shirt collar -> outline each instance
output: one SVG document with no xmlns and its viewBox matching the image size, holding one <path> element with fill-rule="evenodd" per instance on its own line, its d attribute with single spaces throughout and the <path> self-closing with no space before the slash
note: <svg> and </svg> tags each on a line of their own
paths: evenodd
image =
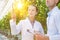
<svg viewBox="0 0 60 40">
<path fill-rule="evenodd" d="M 52 10 L 48 12 L 48 16 L 50 16 L 54 13 L 51 12 L 54 12 L 58 10 L 59 10 L 57 6 L 55 6 Z"/>
<path fill-rule="evenodd" d="M 36 23 L 36 19 L 33 25 L 31 23 L 28 17 L 27 16 L 26 21 L 29 25 L 34 26 Z"/>
<path fill-rule="evenodd" d="M 27 16 L 26 20 L 28 20 L 30 22 L 29 18 Z M 35 19 L 34 24 L 36 21 Z"/>
</svg>

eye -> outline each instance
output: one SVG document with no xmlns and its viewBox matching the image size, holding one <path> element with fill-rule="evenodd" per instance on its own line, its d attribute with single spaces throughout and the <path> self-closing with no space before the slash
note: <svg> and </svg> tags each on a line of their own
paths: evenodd
<svg viewBox="0 0 60 40">
<path fill-rule="evenodd" d="M 34 11 L 36 10 L 31 10 Z"/>
<path fill-rule="evenodd" d="M 31 9 L 28 9 L 29 12 Z"/>
</svg>

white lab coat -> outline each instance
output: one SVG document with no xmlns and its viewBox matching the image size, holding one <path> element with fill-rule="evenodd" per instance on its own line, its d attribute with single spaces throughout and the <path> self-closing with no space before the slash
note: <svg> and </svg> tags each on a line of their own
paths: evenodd
<svg viewBox="0 0 60 40">
<path fill-rule="evenodd" d="M 21 20 L 18 24 L 18 25 L 15 24 L 17 23 L 12 20 L 10 20 L 10 24 L 11 32 L 12 35 L 16 35 L 20 33 L 21 31 L 22 35 L 22 40 L 34 40 L 34 38 L 33 34 L 31 34 L 35 32 L 34 31 L 34 30 L 37 31 L 38 31 L 42 34 L 44 34 L 43 28 L 42 28 L 41 24 L 37 21 L 35 21 L 33 29 L 32 26 L 28 18 L 24 19 L 26 20 Z M 29 31 L 30 31 L 29 33 L 27 30 L 29 29 Z M 30 32 L 31 32 L 33 32 L 31 33 Z"/>
<path fill-rule="evenodd" d="M 48 35 L 50 40 L 60 40 L 60 12 L 57 6 L 55 7 L 48 13 L 47 22 L 47 35 Z"/>
</svg>

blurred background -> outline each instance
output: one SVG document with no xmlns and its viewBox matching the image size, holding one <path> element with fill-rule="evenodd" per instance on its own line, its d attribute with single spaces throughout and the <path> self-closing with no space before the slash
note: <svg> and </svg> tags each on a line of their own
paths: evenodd
<svg viewBox="0 0 60 40">
<path fill-rule="evenodd" d="M 17 25 L 19 21 L 26 18 L 28 15 L 28 14 L 27 10 L 29 5 L 31 4 L 35 4 L 38 8 L 38 10 L 39 10 L 37 15 L 36 18 L 37 21 L 41 22 L 42 25 L 44 29 L 45 34 L 47 29 L 46 24 L 47 12 L 49 11 L 47 7 L 45 2 L 47 1 L 45 0 L 0 0 L 0 33 L 1 37 L 0 35 L 0 40 L 20 40 L 21 39 L 21 35 L 20 33 L 18 37 L 18 35 L 14 36 L 11 35 L 10 27 L 9 22 L 9 21 L 11 18 L 11 16 L 12 10 L 14 14 L 15 12 L 17 19 L 16 17 L 17 21 L 16 20 L 17 24 L 16 22 Z M 58 7 L 60 8 L 60 3 L 58 3 Z"/>
</svg>

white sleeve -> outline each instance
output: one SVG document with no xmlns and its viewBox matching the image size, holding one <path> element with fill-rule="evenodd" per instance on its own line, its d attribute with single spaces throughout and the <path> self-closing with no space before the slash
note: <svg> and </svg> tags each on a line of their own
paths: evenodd
<svg viewBox="0 0 60 40">
<path fill-rule="evenodd" d="M 40 34 L 41 32 L 44 36 L 44 31 L 42 26 L 41 23 L 39 29 L 40 27 Z"/>
<path fill-rule="evenodd" d="M 60 40 L 60 13 L 57 13 L 54 19 L 55 19 L 55 23 L 57 31 L 57 34 L 55 35 L 50 36 L 50 39 L 53 40 Z"/>
<path fill-rule="evenodd" d="M 49 40 L 60 40 L 60 35 L 50 35 L 46 34 L 44 35 L 49 37 Z"/>
<path fill-rule="evenodd" d="M 21 29 L 21 24 L 23 23 L 19 22 L 17 26 L 15 21 L 12 20 L 14 19 L 10 20 L 10 24 L 11 32 L 12 35 L 16 35 L 20 33 Z"/>
<path fill-rule="evenodd" d="M 60 13 L 57 13 L 57 16 L 55 16 L 55 21 L 56 27 L 58 31 L 59 35 L 60 33 Z"/>
<path fill-rule="evenodd" d="M 60 40 L 60 35 L 50 35 L 49 38 L 49 40 Z"/>
</svg>

